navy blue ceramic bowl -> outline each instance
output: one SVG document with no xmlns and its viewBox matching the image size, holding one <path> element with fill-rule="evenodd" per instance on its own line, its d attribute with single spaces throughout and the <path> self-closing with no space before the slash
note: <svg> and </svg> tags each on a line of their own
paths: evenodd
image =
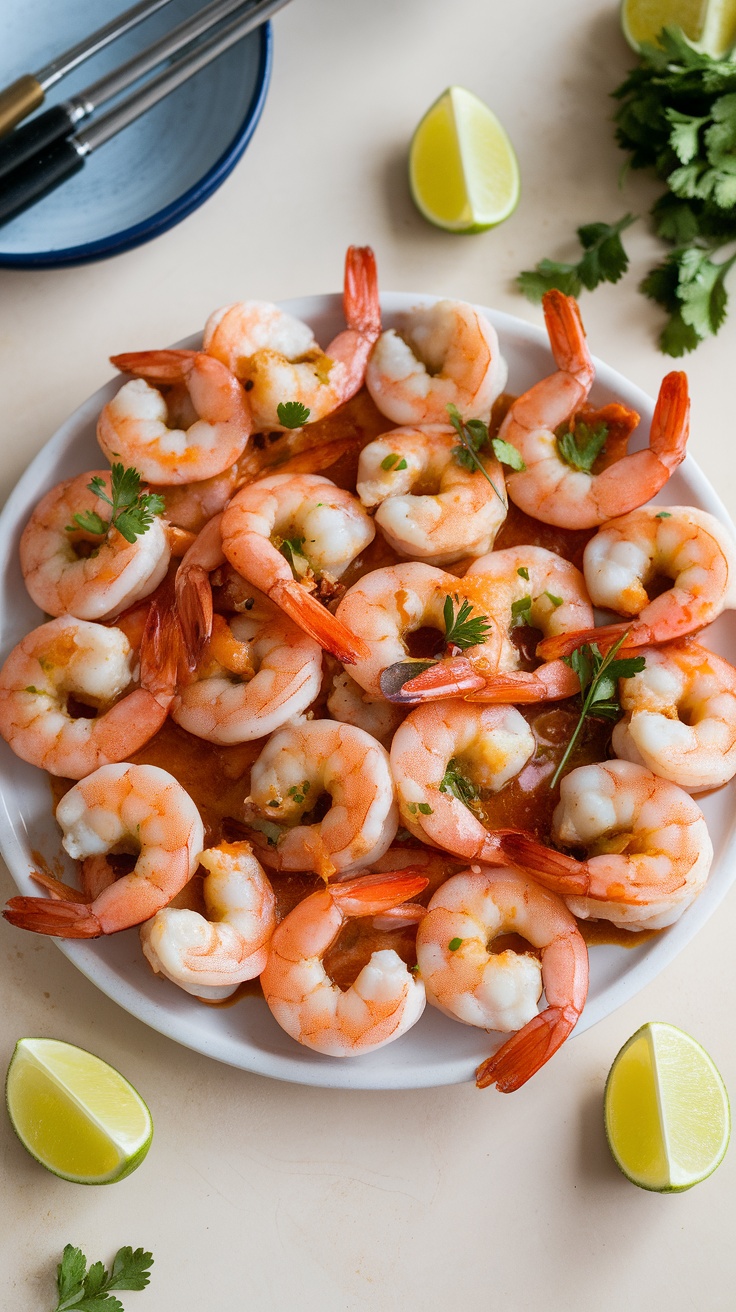
<svg viewBox="0 0 736 1312">
<path fill-rule="evenodd" d="M 265 25 L 245 38 L 93 154 L 80 172 L 21 216 L 0 228 L 0 267 L 58 267 L 99 259 L 130 249 L 168 230 L 204 202 L 228 176 L 248 145 L 262 112 L 270 76 L 272 43 L 270 25 Z M 130 6 L 128 0 L 30 0 L 24 5 L 10 6 L 3 17 L 3 40 L 0 44 L 0 87 L 24 72 L 32 72 Z M 201 7 L 205 0 L 172 0 L 162 10 L 63 79 L 50 92 L 44 108 L 67 98 L 132 56 Z"/>
</svg>

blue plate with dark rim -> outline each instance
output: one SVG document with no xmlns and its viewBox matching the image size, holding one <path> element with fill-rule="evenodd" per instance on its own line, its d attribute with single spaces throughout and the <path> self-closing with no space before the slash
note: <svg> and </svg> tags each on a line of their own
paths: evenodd
<svg viewBox="0 0 736 1312">
<path fill-rule="evenodd" d="M 224 181 L 243 154 L 257 126 L 264 105 L 271 73 L 272 35 L 269 23 L 256 30 L 90 156 L 82 170 L 28 211 L 0 228 L 0 266 L 21 268 L 60 267 L 88 262 L 121 253 L 162 234 L 200 206 Z M 3 40 L 0 50 L 0 87 L 27 70 L 32 72 L 130 6 L 128 0 L 33 0 L 27 5 L 13 6 L 3 18 Z M 74 71 L 50 92 L 44 108 L 70 97 L 131 57 L 200 8 L 204 0 L 172 0 L 161 11 Z"/>
</svg>

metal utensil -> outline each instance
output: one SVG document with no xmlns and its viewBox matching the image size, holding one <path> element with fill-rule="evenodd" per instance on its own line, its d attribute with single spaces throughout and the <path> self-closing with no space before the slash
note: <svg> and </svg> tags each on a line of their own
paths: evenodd
<svg viewBox="0 0 736 1312">
<path fill-rule="evenodd" d="M 168 4 L 171 0 L 143 0 L 118 16 L 109 23 L 66 51 L 34 74 L 25 74 L 0 91 L 0 135 L 9 131 L 43 102 L 47 90 L 83 62 Z"/>
<path fill-rule="evenodd" d="M 32 205 L 83 167 L 88 155 L 138 118 L 287 4 L 290 0 L 257 0 L 222 30 L 173 62 L 144 85 L 78 133 L 58 141 L 12 172 L 6 179 L 0 197 L 0 226 Z"/>
<path fill-rule="evenodd" d="M 76 95 L 44 112 L 0 139 L 0 179 L 62 138 L 70 135 L 77 125 L 104 104 L 126 90 L 143 76 L 215 26 L 233 11 L 243 7 L 243 0 L 213 0 L 210 4 L 180 24 L 150 46 Z"/>
</svg>

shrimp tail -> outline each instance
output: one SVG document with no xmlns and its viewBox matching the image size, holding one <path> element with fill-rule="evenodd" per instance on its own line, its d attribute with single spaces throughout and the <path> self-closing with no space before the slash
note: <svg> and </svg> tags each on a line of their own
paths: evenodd
<svg viewBox="0 0 736 1312">
<path fill-rule="evenodd" d="M 563 1007 L 553 1006 L 543 1011 L 500 1047 L 496 1053 L 481 1064 L 476 1071 L 476 1083 L 478 1088 L 485 1088 L 495 1084 L 499 1092 L 506 1093 L 515 1091 L 521 1087 L 552 1057 L 569 1035 L 577 1022 L 579 1015 L 576 1009 L 568 1005 Z"/>
<path fill-rule="evenodd" d="M 461 656 L 438 662 L 396 688 L 392 688 L 390 674 L 394 667 L 390 667 L 381 674 L 381 689 L 386 699 L 396 704 L 420 704 L 427 701 L 461 697 L 468 693 L 484 688 L 486 681 L 477 671 L 469 659 Z M 407 669 L 403 661 L 395 669 Z"/>
<path fill-rule="evenodd" d="M 80 899 L 80 893 L 78 889 L 74 888 L 51 876 L 34 870 L 30 876 L 36 883 L 46 890 L 53 899 L 79 903 Z"/>
<path fill-rule="evenodd" d="M 586 864 L 542 844 L 525 832 L 508 830 L 500 832 L 499 844 L 506 859 L 548 889 L 562 895 L 586 896 L 590 888 L 590 876 Z"/>
<path fill-rule="evenodd" d="M 140 651 L 140 677 L 141 687 L 152 695 L 162 708 L 167 708 L 171 702 L 175 693 L 180 669 L 185 663 L 185 652 L 183 636 L 173 601 L 157 597 L 151 604 L 145 626 Z"/>
<path fill-rule="evenodd" d="M 333 900 L 346 917 L 379 915 L 415 897 L 425 889 L 429 882 L 421 866 L 409 866 L 401 871 L 365 876 L 329 885 L 329 891 Z"/>
<path fill-rule="evenodd" d="M 492 675 L 487 678 L 479 690 L 464 694 L 467 701 L 489 704 L 525 704 L 559 700 L 576 695 L 580 691 L 578 675 L 561 660 L 547 662 L 534 671 Z"/>
<path fill-rule="evenodd" d="M 360 247 L 351 245 L 346 252 L 343 301 L 345 318 L 349 329 L 370 340 L 371 345 L 381 333 L 381 317 L 376 260 L 371 246 Z"/>
<path fill-rule="evenodd" d="M 10 923 L 18 927 L 38 933 L 64 938 L 91 938 L 101 936 L 103 931 L 100 921 L 87 904 L 63 900 L 19 896 L 10 899 L 3 911 L 3 917 Z"/>
<path fill-rule="evenodd" d="M 296 580 L 278 579 L 269 593 L 270 597 L 288 616 L 325 649 L 329 651 L 345 664 L 352 664 L 368 658 L 370 651 L 366 643 L 351 631 L 318 601 Z"/>
<path fill-rule="evenodd" d="M 595 643 L 603 654 L 623 636 L 627 637 L 622 649 L 622 653 L 630 648 L 657 642 L 650 625 L 634 620 L 571 632 L 550 637 L 539 643 L 536 649 L 536 655 L 549 662 L 567 656 L 580 647 L 588 643 Z"/>
<path fill-rule="evenodd" d="M 594 372 L 579 308 L 575 299 L 556 289 L 550 289 L 543 297 L 543 311 L 551 349 L 558 370 L 572 375 L 585 386 L 590 386 Z"/>
<path fill-rule="evenodd" d="M 650 448 L 670 475 L 684 459 L 689 433 L 690 405 L 687 376 L 683 371 L 673 371 L 666 375 L 661 385 L 652 421 L 650 433 Z"/>
<path fill-rule="evenodd" d="M 111 364 L 119 371 L 165 384 L 181 381 L 191 369 L 191 363 L 198 353 L 191 350 L 148 350 L 144 351 L 123 353 L 110 357 Z"/>
<path fill-rule="evenodd" d="M 208 571 L 201 566 L 191 566 L 184 572 L 178 572 L 176 584 L 176 602 L 182 638 L 184 663 L 190 672 L 196 668 L 205 646 L 212 632 L 213 622 L 212 590 Z"/>
</svg>

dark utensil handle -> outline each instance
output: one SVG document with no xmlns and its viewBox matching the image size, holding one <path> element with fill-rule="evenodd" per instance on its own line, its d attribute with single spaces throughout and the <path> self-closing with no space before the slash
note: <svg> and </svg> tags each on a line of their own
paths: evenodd
<svg viewBox="0 0 736 1312">
<path fill-rule="evenodd" d="M 0 225 L 4 224 L 28 208 L 79 170 L 84 165 L 84 159 L 71 141 L 64 139 L 56 143 L 32 160 L 22 165 L 6 178 L 0 190 Z"/>
<path fill-rule="evenodd" d="M 43 112 L 27 123 L 20 126 L 0 140 L 0 179 L 4 178 L 15 169 L 32 159 L 54 143 L 70 134 L 73 128 L 72 114 L 64 105 L 57 105 Z"/>
</svg>

